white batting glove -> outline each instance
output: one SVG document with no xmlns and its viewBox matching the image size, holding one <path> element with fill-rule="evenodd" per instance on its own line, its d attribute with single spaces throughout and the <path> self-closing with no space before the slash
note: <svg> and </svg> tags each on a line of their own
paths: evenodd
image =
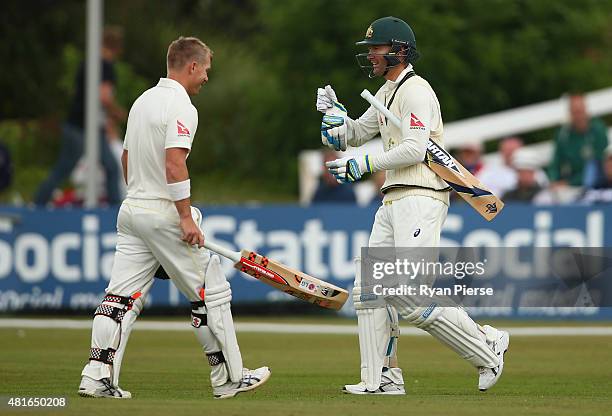
<svg viewBox="0 0 612 416">
<path fill-rule="evenodd" d="M 363 174 L 372 172 L 369 161 L 369 155 L 364 156 L 360 156 L 356 158 L 348 157 L 326 162 L 326 166 L 331 174 L 334 176 L 339 183 L 350 183 L 358 181 L 362 178 Z"/>
<path fill-rule="evenodd" d="M 334 107 L 334 103 L 338 103 L 338 100 L 334 90 L 330 85 L 327 85 L 323 88 L 318 88 L 317 93 L 316 107 L 319 112 L 325 113 L 330 108 Z"/>
</svg>

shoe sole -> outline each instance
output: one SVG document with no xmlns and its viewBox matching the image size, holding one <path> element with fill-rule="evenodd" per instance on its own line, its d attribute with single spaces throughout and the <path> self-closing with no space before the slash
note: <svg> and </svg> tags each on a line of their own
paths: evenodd
<svg viewBox="0 0 612 416">
<path fill-rule="evenodd" d="M 225 394 L 216 396 L 215 394 L 214 398 L 217 399 L 225 399 L 234 397 L 240 393 L 250 391 L 261 386 L 265 383 L 267 382 L 271 375 L 271 370 L 269 370 L 269 371 L 265 377 L 263 378 L 258 382 L 250 386 L 242 388 L 236 390 L 230 394 Z"/>
<path fill-rule="evenodd" d="M 119 397 L 115 396 L 101 395 L 88 391 L 82 390 L 78 390 L 78 395 L 84 398 L 101 398 L 122 399 L 129 399 L 132 397 Z"/>
<path fill-rule="evenodd" d="M 507 343 L 503 352 L 501 355 L 501 357 L 500 370 L 495 379 L 493 384 L 486 389 L 478 389 L 482 392 L 486 391 L 495 385 L 501 376 L 502 374 L 505 362 L 505 355 L 509 348 L 509 333 L 505 331 L 503 332 L 506 332 L 507 338 Z"/>
<path fill-rule="evenodd" d="M 403 391 L 396 391 L 380 392 L 360 391 L 350 391 L 345 388 L 342 389 L 344 390 L 342 390 L 344 394 L 365 395 L 404 395 L 406 394 L 405 390 Z"/>
</svg>

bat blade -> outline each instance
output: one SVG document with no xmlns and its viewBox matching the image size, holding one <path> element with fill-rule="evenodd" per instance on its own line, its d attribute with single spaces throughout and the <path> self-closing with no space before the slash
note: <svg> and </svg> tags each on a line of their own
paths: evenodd
<svg viewBox="0 0 612 416">
<path fill-rule="evenodd" d="M 248 274 L 265 283 L 292 296 L 325 308 L 336 310 L 340 310 L 348 298 L 348 292 L 341 288 L 284 265 L 252 251 L 242 250 L 240 260 L 235 263 L 234 267 L 243 272 Z"/>
<path fill-rule="evenodd" d="M 486 220 L 490 221 L 498 215 L 504 207 L 504 203 L 490 191 L 470 172 L 453 158 L 447 151 L 431 140 L 428 141 L 427 152 L 424 163 L 447 183 Z"/>
</svg>

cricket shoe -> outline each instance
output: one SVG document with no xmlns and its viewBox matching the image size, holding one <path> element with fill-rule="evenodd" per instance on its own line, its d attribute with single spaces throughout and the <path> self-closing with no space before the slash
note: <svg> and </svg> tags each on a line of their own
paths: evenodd
<svg viewBox="0 0 612 416">
<path fill-rule="evenodd" d="M 367 395 L 365 394 L 388 395 L 404 395 L 406 394 L 403 382 L 402 373 L 400 368 L 392 368 L 382 372 L 381 383 L 378 389 L 374 391 L 367 390 L 365 382 L 361 381 L 360 383 L 352 385 L 345 385 L 343 389 L 344 393 L 348 394 Z"/>
<path fill-rule="evenodd" d="M 264 366 L 256 369 L 255 370 L 243 369 L 243 378 L 238 382 L 233 382 L 229 381 L 223 385 L 213 388 L 213 394 L 216 399 L 222 399 L 234 397 L 239 393 L 252 390 L 264 384 L 269 379 L 271 372 L 268 367 Z"/>
<path fill-rule="evenodd" d="M 506 331 L 499 331 L 498 339 L 492 343 L 492 348 L 494 352 L 499 358 L 499 362 L 498 366 L 493 368 L 481 367 L 479 369 L 479 391 L 485 391 L 492 387 L 498 380 L 503 372 L 504 364 L 504 356 L 508 349 L 509 343 L 509 333 Z"/>
<path fill-rule="evenodd" d="M 132 397 L 131 393 L 120 388 L 112 385 L 109 378 L 104 378 L 99 381 L 87 376 L 83 376 L 79 387 L 78 394 L 83 397 L 96 398 L 105 398 L 128 399 Z"/>
</svg>

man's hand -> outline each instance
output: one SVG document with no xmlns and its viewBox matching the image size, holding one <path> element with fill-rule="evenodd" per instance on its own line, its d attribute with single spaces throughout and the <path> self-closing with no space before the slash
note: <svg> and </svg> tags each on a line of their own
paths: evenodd
<svg viewBox="0 0 612 416">
<path fill-rule="evenodd" d="M 326 162 L 326 166 L 331 174 L 334 176 L 339 183 L 349 183 L 358 181 L 362 178 L 363 174 L 372 172 L 371 171 L 368 154 L 364 156 L 360 156 L 356 158 L 345 158 L 337 159 L 332 161 Z"/>
<path fill-rule="evenodd" d="M 334 112 L 335 114 L 331 112 L 323 116 L 321 127 L 321 138 L 323 145 L 324 145 L 337 151 L 345 151 L 347 147 L 347 126 L 345 120 L 346 112 L 338 114 Z"/>
<path fill-rule="evenodd" d="M 316 106 L 317 110 L 325 114 L 327 110 L 333 108 L 335 103 L 342 105 L 338 101 L 335 92 L 331 86 L 328 85 L 323 88 L 318 88 L 317 93 Z"/>
<path fill-rule="evenodd" d="M 182 233 L 181 239 L 191 245 L 195 245 L 197 244 L 199 248 L 203 247 L 204 243 L 204 237 L 200 229 L 196 224 L 193 219 L 191 215 L 185 217 L 181 217 L 180 222 L 180 226 Z"/>
</svg>

